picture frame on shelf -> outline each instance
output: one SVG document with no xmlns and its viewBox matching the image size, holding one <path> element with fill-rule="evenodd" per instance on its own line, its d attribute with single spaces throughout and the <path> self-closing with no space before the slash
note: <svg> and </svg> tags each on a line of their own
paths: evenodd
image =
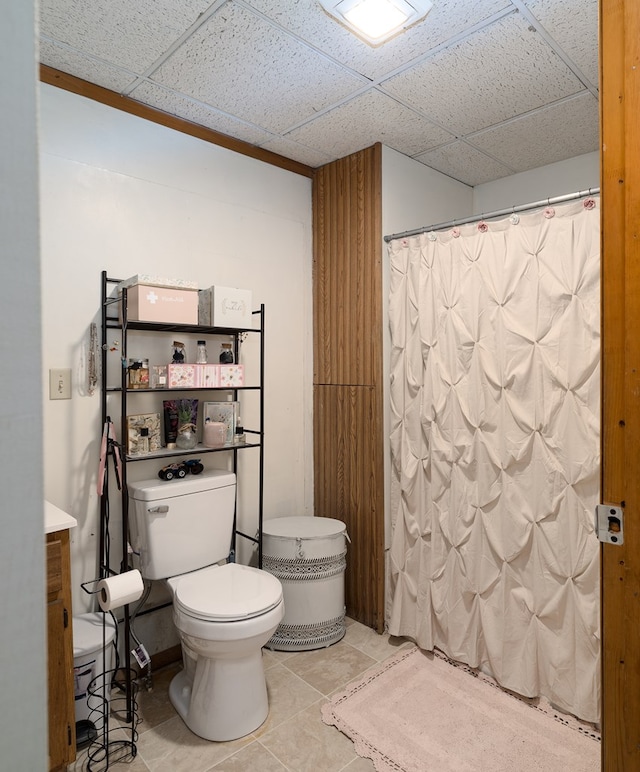
<svg viewBox="0 0 640 772">
<path fill-rule="evenodd" d="M 126 438 L 126 453 L 130 456 L 137 456 L 146 455 L 161 449 L 161 426 L 159 413 L 149 413 L 145 414 L 136 414 L 126 416 L 127 437 Z"/>
</svg>

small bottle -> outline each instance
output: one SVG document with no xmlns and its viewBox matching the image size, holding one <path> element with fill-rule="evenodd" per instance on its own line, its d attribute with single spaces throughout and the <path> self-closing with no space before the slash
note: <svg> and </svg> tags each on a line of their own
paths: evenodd
<svg viewBox="0 0 640 772">
<path fill-rule="evenodd" d="M 197 351 L 196 364 L 206 364 L 208 360 L 207 361 L 206 341 L 202 340 L 197 340 Z"/>
<path fill-rule="evenodd" d="M 184 343 L 178 341 L 174 341 L 172 345 L 172 360 L 171 360 L 173 364 L 182 364 L 186 362 L 185 348 Z"/>
<path fill-rule="evenodd" d="M 139 359 L 129 358 L 128 379 L 128 387 L 131 389 L 145 389 L 149 388 L 149 359 Z"/>
<path fill-rule="evenodd" d="M 236 425 L 235 429 L 234 440 L 234 444 L 242 444 L 246 442 L 246 436 L 244 432 L 244 429 L 242 425 Z M 237 420 L 240 420 L 239 416 Z"/>
<path fill-rule="evenodd" d="M 142 427 L 140 430 L 140 435 L 138 445 L 138 452 L 142 454 L 150 452 L 149 435 L 149 427 Z"/>
<path fill-rule="evenodd" d="M 231 343 L 222 343 L 221 346 L 221 352 L 219 358 L 220 364 L 233 364 L 234 360 L 232 345 Z"/>
</svg>

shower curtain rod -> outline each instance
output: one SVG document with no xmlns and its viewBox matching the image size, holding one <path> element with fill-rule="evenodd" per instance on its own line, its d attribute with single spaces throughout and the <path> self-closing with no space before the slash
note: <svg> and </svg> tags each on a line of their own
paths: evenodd
<svg viewBox="0 0 640 772">
<path fill-rule="evenodd" d="M 582 198 L 591 195 L 596 195 L 600 193 L 600 187 L 594 187 L 587 190 L 546 199 L 528 204 L 514 206 L 484 214 L 473 215 L 466 218 L 451 220 L 399 233 L 384 236 L 384 241 L 388 243 L 393 240 L 421 234 L 430 231 L 442 230 L 461 225 L 479 221 L 491 219 L 529 210 L 553 205 Z"/>
</svg>

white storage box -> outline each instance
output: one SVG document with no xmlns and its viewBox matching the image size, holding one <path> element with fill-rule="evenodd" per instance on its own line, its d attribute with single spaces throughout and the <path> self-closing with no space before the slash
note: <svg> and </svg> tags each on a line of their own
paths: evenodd
<svg viewBox="0 0 640 772">
<path fill-rule="evenodd" d="M 218 286 L 213 286 L 199 292 L 199 324 L 207 326 L 248 329 L 252 329 L 252 294 L 250 290 L 241 289 Z"/>
<path fill-rule="evenodd" d="M 299 651 L 326 647 L 342 639 L 346 632 L 345 619 L 344 576 L 346 565 L 346 525 L 342 522 L 331 518 L 304 516 L 271 519 L 263 522 L 263 569 L 277 577 L 282 584 L 285 609 L 283 620 L 266 646 L 272 649 L 284 651 Z"/>
</svg>

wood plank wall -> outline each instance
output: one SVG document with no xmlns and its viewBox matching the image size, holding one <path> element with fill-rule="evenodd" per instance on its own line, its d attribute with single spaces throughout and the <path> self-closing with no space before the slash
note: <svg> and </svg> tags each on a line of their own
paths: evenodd
<svg viewBox="0 0 640 772">
<path fill-rule="evenodd" d="M 372 147 L 316 169 L 313 186 L 314 273 L 313 280 L 314 312 L 314 432 L 315 514 L 345 521 L 351 541 L 348 552 L 345 588 L 348 615 L 380 632 L 384 629 L 384 484 L 382 428 L 382 319 L 381 144 Z"/>
<path fill-rule="evenodd" d="M 638 326 L 638 306 L 640 302 L 640 131 L 638 120 L 640 113 L 640 5 L 637 0 L 600 0 L 600 87 L 602 151 L 601 156 L 602 246 L 602 352 L 603 390 L 602 433 L 602 502 L 624 506 L 624 546 L 602 545 L 602 772 L 637 772 L 640 768 L 640 568 L 640 338 Z"/>
</svg>

